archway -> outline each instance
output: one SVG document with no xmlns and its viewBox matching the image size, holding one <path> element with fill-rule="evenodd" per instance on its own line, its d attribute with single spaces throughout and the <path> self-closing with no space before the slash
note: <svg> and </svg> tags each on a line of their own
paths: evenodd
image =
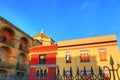
<svg viewBox="0 0 120 80">
<path fill-rule="evenodd" d="M 18 57 L 18 61 L 21 65 L 26 64 L 27 57 L 25 53 L 20 53 Z"/>
<path fill-rule="evenodd" d="M 0 57 L 1 61 L 3 61 L 7 63 L 9 63 L 10 59 L 9 61 L 9 56 L 13 55 L 12 54 L 12 53 L 9 47 L 5 46 L 1 46 L 3 47 L 0 47 Z"/>
<path fill-rule="evenodd" d="M 13 40 L 15 36 L 15 33 L 11 28 L 5 27 L 1 29 L 0 36 L 0 42 L 6 43 L 13 46 Z"/>
<path fill-rule="evenodd" d="M 21 39 L 20 37 L 20 42 L 19 49 L 24 51 L 28 51 L 29 42 L 27 38 L 23 37 Z"/>
</svg>

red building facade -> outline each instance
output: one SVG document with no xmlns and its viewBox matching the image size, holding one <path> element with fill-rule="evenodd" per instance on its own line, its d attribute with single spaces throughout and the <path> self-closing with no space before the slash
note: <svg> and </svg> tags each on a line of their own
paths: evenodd
<svg viewBox="0 0 120 80">
<path fill-rule="evenodd" d="M 57 45 L 52 45 L 50 46 L 40 46 L 32 47 L 30 50 L 31 55 L 30 70 L 30 77 L 32 78 L 33 77 L 39 79 L 37 80 L 47 79 L 45 78 L 49 79 L 47 78 L 54 80 L 55 80 L 56 68 L 57 64 L 56 66 L 56 61 L 57 49 Z"/>
</svg>

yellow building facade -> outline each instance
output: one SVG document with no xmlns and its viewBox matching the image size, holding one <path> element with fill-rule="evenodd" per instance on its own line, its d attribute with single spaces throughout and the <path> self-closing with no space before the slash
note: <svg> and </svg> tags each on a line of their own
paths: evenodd
<svg viewBox="0 0 120 80">
<path fill-rule="evenodd" d="M 56 60 L 57 58 L 57 63 L 56 63 L 59 67 L 61 76 L 63 73 L 63 67 L 68 75 L 69 75 L 70 67 L 72 67 L 72 71 L 74 76 L 75 76 L 77 71 L 77 67 L 79 68 L 80 72 L 80 74 L 83 74 L 84 70 L 84 65 L 86 68 L 86 70 L 89 75 L 91 69 L 91 65 L 93 69 L 95 74 L 99 74 L 99 66 L 104 70 L 103 71 L 104 74 L 108 74 L 109 73 L 107 69 L 104 69 L 102 68 L 105 66 L 107 66 L 111 68 L 110 61 L 110 55 L 111 55 L 114 61 L 114 65 L 117 70 L 117 68 L 120 62 L 120 53 L 118 47 L 118 43 L 115 35 L 108 35 L 106 36 L 94 37 L 79 39 L 70 40 L 60 41 L 58 43 L 57 56 Z"/>
</svg>

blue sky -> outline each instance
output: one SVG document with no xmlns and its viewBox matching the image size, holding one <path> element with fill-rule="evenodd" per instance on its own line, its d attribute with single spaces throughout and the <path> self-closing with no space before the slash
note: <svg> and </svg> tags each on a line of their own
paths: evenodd
<svg viewBox="0 0 120 80">
<path fill-rule="evenodd" d="M 32 36 L 37 34 L 40 33 L 42 26 L 44 26 L 44 32 L 49 36 L 53 38 L 56 42 L 56 43 L 61 40 L 66 40 L 80 38 L 85 38 L 95 36 L 100 36 L 112 34 L 116 34 L 117 36 L 118 41 L 120 42 L 120 0 L 1 0 L 0 3 L 0 16 L 4 17 L 5 18 L 9 21 L 28 34 Z"/>
</svg>

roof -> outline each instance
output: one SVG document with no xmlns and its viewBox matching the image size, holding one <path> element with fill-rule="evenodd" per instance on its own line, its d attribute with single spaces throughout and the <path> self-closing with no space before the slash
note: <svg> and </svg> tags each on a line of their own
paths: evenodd
<svg viewBox="0 0 120 80">
<path fill-rule="evenodd" d="M 58 43 L 58 47 L 61 46 L 67 46 L 71 45 L 84 44 L 88 44 L 92 43 L 93 44 L 94 43 L 105 42 L 118 41 L 116 39 L 116 35 L 106 35 L 108 36 L 103 36 L 93 37 L 87 38 L 77 39 L 71 40 L 59 41 Z"/>
<path fill-rule="evenodd" d="M 50 51 L 57 50 L 57 43 L 56 45 L 46 46 L 36 46 L 31 48 L 30 51 L 30 52 L 34 52 L 45 51 Z"/>
<path fill-rule="evenodd" d="M 54 43 L 54 41 L 51 37 L 47 36 L 44 32 L 44 29 L 42 28 L 41 32 L 38 34 L 32 37 L 37 37 L 48 38 L 52 40 Z"/>
<path fill-rule="evenodd" d="M 32 37 L 39 37 L 50 38 L 48 36 L 43 33 L 39 33 L 41 34 L 38 34 Z"/>
</svg>

